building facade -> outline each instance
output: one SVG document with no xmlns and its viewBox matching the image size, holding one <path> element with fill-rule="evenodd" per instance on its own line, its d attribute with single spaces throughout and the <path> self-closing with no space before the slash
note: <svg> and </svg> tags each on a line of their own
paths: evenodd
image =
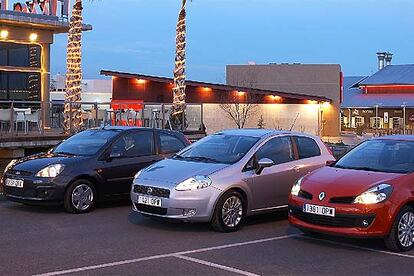
<svg viewBox="0 0 414 276">
<path fill-rule="evenodd" d="M 232 85 L 241 85 L 254 88 L 285 91 L 297 94 L 303 94 L 331 98 L 331 105 L 319 105 L 319 120 L 321 132 L 321 136 L 328 137 L 340 137 L 340 108 L 342 97 L 342 74 L 340 65 L 336 64 L 272 64 L 262 65 L 250 64 L 248 65 L 228 65 L 226 73 L 227 84 Z M 298 110 L 300 120 L 307 118 L 308 114 Z M 274 120 L 278 120 L 280 114 L 275 114 Z"/>
<path fill-rule="evenodd" d="M 362 132 L 407 133 L 412 133 L 414 129 L 414 64 L 400 65 L 391 65 L 391 58 L 385 61 L 380 59 L 390 53 L 378 53 L 379 61 L 379 71 L 372 75 L 367 77 L 346 77 L 344 80 L 344 99 L 341 109 L 341 121 L 343 130 Z"/>
<path fill-rule="evenodd" d="M 332 100 L 327 97 L 280 91 L 281 90 L 269 90 L 240 86 L 191 81 L 186 81 L 187 118 L 191 129 L 206 128 L 208 134 L 224 129 L 238 127 L 225 110 L 226 106 L 240 105 L 240 109 L 248 105 L 255 108 L 249 115 L 244 127 L 249 128 L 257 128 L 260 120 L 264 121 L 264 127 L 269 128 L 292 130 L 314 134 L 321 134 L 320 123 L 320 109 L 322 105 L 328 109 Z M 167 113 L 173 100 L 172 95 L 173 79 L 168 78 L 109 71 L 102 71 L 101 74 L 112 77 L 113 85 L 112 101 L 114 106 L 121 106 L 125 109 L 131 108 L 143 112 L 144 107 L 140 103 L 154 106 L 158 103 L 167 104 L 162 113 Z"/>
</svg>

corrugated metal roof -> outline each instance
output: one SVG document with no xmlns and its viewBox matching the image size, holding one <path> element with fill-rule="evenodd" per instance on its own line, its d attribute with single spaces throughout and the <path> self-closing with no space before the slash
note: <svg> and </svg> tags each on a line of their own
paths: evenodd
<svg viewBox="0 0 414 276">
<path fill-rule="evenodd" d="M 405 65 L 389 65 L 384 68 L 371 76 L 363 80 L 357 84 L 357 86 L 376 85 L 414 85 L 414 64 L 409 64 Z"/>
<path fill-rule="evenodd" d="M 359 82 L 364 81 L 364 77 L 344 77 L 344 94 L 343 101 L 341 105 L 342 108 L 373 108 L 376 104 L 383 108 L 389 107 L 390 108 L 399 108 L 403 105 L 406 105 L 408 107 L 414 107 L 414 94 L 367 94 L 361 89 L 357 87 L 354 87 L 354 84 Z"/>
</svg>

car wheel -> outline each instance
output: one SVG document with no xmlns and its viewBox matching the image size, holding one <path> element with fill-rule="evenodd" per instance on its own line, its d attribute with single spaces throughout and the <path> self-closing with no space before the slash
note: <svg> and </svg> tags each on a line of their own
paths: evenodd
<svg viewBox="0 0 414 276">
<path fill-rule="evenodd" d="M 233 232 L 238 230 L 242 225 L 245 217 L 246 211 L 246 207 L 245 201 L 243 197 L 239 192 L 235 191 L 229 191 L 222 196 L 219 200 L 216 206 L 211 223 L 212 228 L 217 231 L 222 232 Z"/>
<path fill-rule="evenodd" d="M 399 213 L 394 222 L 391 230 L 389 236 L 385 240 L 385 244 L 387 248 L 393 251 L 400 252 L 412 250 L 414 246 L 414 209 L 408 206 L 404 206 Z"/>
<path fill-rule="evenodd" d="M 65 210 L 71 213 L 85 213 L 90 211 L 93 207 L 95 203 L 96 199 L 96 193 L 94 188 L 91 182 L 86 180 L 77 180 L 69 186 L 65 194 L 64 203 Z"/>
</svg>

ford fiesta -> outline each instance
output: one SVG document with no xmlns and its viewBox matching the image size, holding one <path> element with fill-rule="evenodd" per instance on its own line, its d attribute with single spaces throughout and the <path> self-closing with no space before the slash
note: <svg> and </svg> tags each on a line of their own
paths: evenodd
<svg viewBox="0 0 414 276">
<path fill-rule="evenodd" d="M 215 230 L 228 232 L 238 230 L 246 216 L 287 208 L 288 193 L 297 179 L 315 169 L 324 166 L 326 162 L 335 159 L 319 138 L 302 134 L 280 131 L 246 129 L 223 131 L 207 137 L 188 147 L 169 159 L 163 160 L 139 172 L 136 176 L 132 187 L 131 196 L 134 210 L 146 215 L 185 221 L 191 221 L 210 222 Z"/>
<path fill-rule="evenodd" d="M 111 199 L 122 197 L 128 197 L 133 178 L 137 171 L 162 159 L 170 156 L 187 146 L 189 143 L 182 133 L 157 129 L 124 127 L 106 127 L 86 130 L 69 138 L 47 153 L 39 154 L 18 160 L 13 160 L 7 167 L 3 176 L 3 184 L 5 196 L 10 200 L 30 204 L 45 204 L 58 205 L 63 204 L 68 212 L 77 213 L 88 212 L 98 200 Z"/>
<path fill-rule="evenodd" d="M 386 246 L 392 251 L 408 251 L 414 247 L 414 136 L 387 136 L 366 141 L 355 148 L 331 166 L 322 168 L 298 180 L 292 189 L 289 201 L 289 220 L 291 224 L 306 231 L 315 232 L 320 232 L 358 237 L 379 237 L 384 238 Z"/>
</svg>

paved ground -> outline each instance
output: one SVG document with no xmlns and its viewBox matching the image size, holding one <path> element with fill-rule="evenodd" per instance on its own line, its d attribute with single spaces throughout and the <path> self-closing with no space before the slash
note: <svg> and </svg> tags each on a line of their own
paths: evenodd
<svg viewBox="0 0 414 276">
<path fill-rule="evenodd" d="M 280 213 L 252 218 L 240 232 L 228 234 L 214 233 L 204 224 L 169 223 L 151 220 L 131 212 L 129 205 L 105 205 L 86 215 L 71 215 L 58 208 L 30 207 L 5 201 L 0 198 L 0 275 L 34 275 L 38 274 L 53 275 L 223 275 L 267 275 L 290 274 L 322 275 L 413 274 L 414 268 L 414 252 L 399 254 L 387 252 L 378 240 L 350 240 L 317 236 L 317 239 L 304 236 L 294 228 L 289 227 L 285 215 Z"/>
</svg>

